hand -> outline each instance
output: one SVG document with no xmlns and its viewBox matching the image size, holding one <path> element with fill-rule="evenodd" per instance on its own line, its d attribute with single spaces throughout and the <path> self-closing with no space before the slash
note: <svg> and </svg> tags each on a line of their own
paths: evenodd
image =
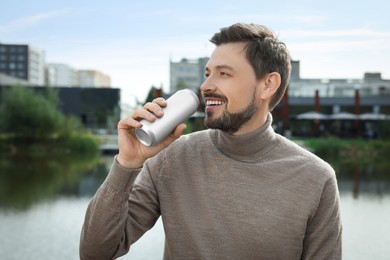
<svg viewBox="0 0 390 260">
<path fill-rule="evenodd" d="M 165 148 L 179 137 L 187 126 L 183 123 L 177 126 L 172 133 L 159 144 L 155 146 L 147 147 L 140 143 L 135 134 L 135 129 L 143 127 L 139 120 L 145 119 L 151 122 L 155 121 L 159 117 L 163 116 L 163 109 L 167 104 L 164 98 L 157 98 L 150 102 L 145 104 L 143 108 L 136 109 L 132 115 L 122 120 L 118 123 L 118 137 L 119 153 L 117 159 L 121 165 L 127 168 L 141 168 L 146 159 L 152 157 Z"/>
</svg>

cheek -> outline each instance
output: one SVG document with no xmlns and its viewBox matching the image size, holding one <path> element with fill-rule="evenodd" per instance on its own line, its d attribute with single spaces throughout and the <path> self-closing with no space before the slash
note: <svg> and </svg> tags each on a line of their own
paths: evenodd
<svg viewBox="0 0 390 260">
<path fill-rule="evenodd" d="M 255 95 L 256 82 L 250 79 L 246 79 L 242 77 L 240 79 L 236 79 L 229 82 L 229 84 L 225 84 L 221 89 L 224 93 L 228 100 L 226 108 L 229 112 L 235 112 L 242 111 L 253 99 L 253 95 Z"/>
<path fill-rule="evenodd" d="M 252 90 L 246 90 L 244 91 L 237 91 L 233 93 L 229 96 L 227 108 L 228 111 L 235 112 L 241 111 L 248 106 L 249 103 L 252 102 L 253 97 L 253 93 L 254 94 Z"/>
</svg>

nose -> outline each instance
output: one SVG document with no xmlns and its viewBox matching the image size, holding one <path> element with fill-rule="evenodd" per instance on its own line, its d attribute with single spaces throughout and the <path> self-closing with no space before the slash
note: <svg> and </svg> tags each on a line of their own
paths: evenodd
<svg viewBox="0 0 390 260">
<path fill-rule="evenodd" d="M 213 83 L 212 77 L 211 76 L 207 76 L 209 77 L 206 77 L 204 81 L 201 85 L 200 88 L 203 93 L 206 92 L 214 91 L 216 88 L 216 87 Z"/>
</svg>

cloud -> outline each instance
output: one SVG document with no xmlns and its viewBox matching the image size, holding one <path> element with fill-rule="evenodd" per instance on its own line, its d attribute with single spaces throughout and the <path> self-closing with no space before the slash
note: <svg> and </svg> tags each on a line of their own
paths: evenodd
<svg viewBox="0 0 390 260">
<path fill-rule="evenodd" d="M 296 14 L 284 15 L 286 14 L 253 13 L 249 12 L 244 14 L 238 13 L 232 11 L 225 13 L 211 16 L 208 14 L 203 14 L 193 15 L 189 14 L 183 15 L 177 15 L 176 19 L 183 23 L 194 24 L 208 25 L 213 24 L 223 24 L 223 26 L 227 26 L 230 24 L 238 22 L 262 23 L 266 20 L 266 25 L 272 29 L 278 24 L 307 24 L 316 25 L 323 23 L 326 19 L 324 16 L 308 14 Z"/>
<path fill-rule="evenodd" d="M 390 32 L 385 31 L 373 30 L 366 28 L 354 28 L 356 29 L 344 30 L 288 30 L 283 32 L 283 37 L 292 54 L 298 54 L 298 57 L 304 53 L 319 54 L 326 54 L 328 55 L 337 53 L 337 55 L 351 53 L 360 53 L 364 55 L 372 55 L 380 52 L 385 53 L 389 53 L 390 49 Z"/>
<path fill-rule="evenodd" d="M 23 17 L 17 19 L 9 22 L 0 26 L 0 35 L 7 33 L 16 31 L 35 26 L 47 20 L 63 15 L 67 13 L 72 9 L 69 9 L 71 8 L 65 9 L 55 10 L 35 15 Z"/>
<path fill-rule="evenodd" d="M 356 37 L 383 37 L 390 38 L 390 32 L 382 31 L 371 30 L 367 28 L 355 28 L 357 29 L 343 30 L 286 30 L 282 32 L 283 36 L 286 37 L 308 37 L 312 38 L 325 37 Z"/>
<path fill-rule="evenodd" d="M 291 50 L 301 52 L 325 53 L 340 52 L 353 53 L 351 52 L 358 53 L 363 51 L 368 52 L 383 50 L 381 51 L 387 51 L 390 49 L 388 41 L 372 39 L 358 40 L 337 40 L 317 41 L 294 43 L 287 44 Z"/>
</svg>

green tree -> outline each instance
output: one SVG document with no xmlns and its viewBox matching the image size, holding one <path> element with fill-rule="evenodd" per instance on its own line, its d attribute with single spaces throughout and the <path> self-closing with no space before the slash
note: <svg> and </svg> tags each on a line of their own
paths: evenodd
<svg viewBox="0 0 390 260">
<path fill-rule="evenodd" d="M 62 127 L 66 125 L 67 117 L 58 110 L 56 102 L 57 100 L 53 91 L 49 93 L 49 98 L 43 96 L 37 93 L 33 90 L 27 87 L 19 86 L 15 86 L 8 89 L 5 89 L 2 96 L 2 101 L 0 105 L 0 117 L 1 123 L 0 130 L 4 133 L 13 135 L 18 137 L 35 138 L 44 138 L 52 136 L 61 132 Z"/>
</svg>

